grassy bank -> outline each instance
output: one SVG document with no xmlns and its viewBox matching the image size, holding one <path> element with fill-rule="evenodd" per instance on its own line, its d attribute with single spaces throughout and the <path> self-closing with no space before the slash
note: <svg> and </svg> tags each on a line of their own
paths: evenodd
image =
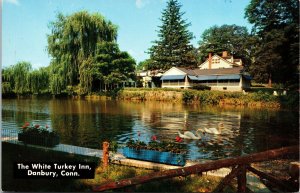
<svg viewBox="0 0 300 193">
<path fill-rule="evenodd" d="M 44 94 L 34 95 L 7 96 L 3 98 L 28 98 L 33 99 L 40 98 L 47 99 L 56 98 L 56 99 L 63 98 L 77 99 L 98 100 L 108 100 L 112 99 L 136 101 L 157 101 L 181 103 L 192 104 L 228 106 L 254 107 L 257 108 L 282 108 L 299 109 L 299 91 L 288 91 L 287 95 L 274 96 L 273 91 L 277 89 L 267 88 L 253 88 L 245 94 L 241 92 L 229 92 L 205 90 L 188 90 L 164 88 L 126 88 L 124 89 L 116 89 L 108 92 L 92 93 L 89 95 L 69 95 L 65 93 L 58 95 Z"/>
<path fill-rule="evenodd" d="M 186 177 L 176 177 L 169 179 L 155 181 L 143 184 L 128 188 L 121 189 L 118 191 L 146 192 L 212 192 L 217 186 L 221 182 L 222 178 L 220 177 L 201 175 L 191 175 Z M 101 166 L 96 169 L 96 175 L 95 179 L 91 179 L 83 180 L 83 183 L 88 186 L 98 185 L 101 184 L 113 181 L 117 181 L 123 179 L 132 178 L 130 177 L 140 176 L 152 173 L 154 171 L 150 170 L 142 169 L 117 165 L 110 165 L 109 170 L 107 171 L 103 170 Z M 232 184 L 225 188 L 225 192 L 236 192 L 236 187 Z"/>
<path fill-rule="evenodd" d="M 264 92 L 260 90 L 253 90 L 245 94 L 241 92 L 233 92 L 211 91 L 205 90 L 201 91 L 195 90 L 189 90 L 167 89 L 156 88 L 156 89 L 130 88 L 119 91 L 118 95 L 118 99 L 123 100 L 130 100 L 153 101 L 164 101 L 175 102 L 196 103 L 208 105 L 231 105 L 235 106 L 262 107 L 275 108 L 286 107 L 290 107 L 294 108 L 298 106 L 299 96 L 297 92 L 291 92 L 287 95 L 278 96 L 274 96 L 271 92 Z"/>
<path fill-rule="evenodd" d="M 127 89 L 120 90 L 117 98 L 121 100 L 128 100 L 155 101 L 165 101 L 182 102 L 183 98 L 182 92 L 180 90 L 172 89 L 165 89 L 157 88 L 153 89 L 141 88 L 125 88 Z"/>
</svg>

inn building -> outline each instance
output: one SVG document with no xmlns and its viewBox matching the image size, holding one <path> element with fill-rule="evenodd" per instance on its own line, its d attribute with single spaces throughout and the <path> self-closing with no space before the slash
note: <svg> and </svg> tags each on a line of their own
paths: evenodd
<svg viewBox="0 0 300 193">
<path fill-rule="evenodd" d="M 171 88 L 186 89 L 195 87 L 199 85 L 204 85 L 209 87 L 213 90 L 234 91 L 240 91 L 249 89 L 251 84 L 251 76 L 246 71 L 244 67 L 241 59 L 236 59 L 232 56 L 229 56 L 227 52 L 223 51 L 222 56 L 215 54 L 213 55 L 210 53 L 206 61 L 199 65 L 198 68 L 192 69 L 177 67 L 173 67 L 165 72 L 161 77 L 162 84 L 161 85 L 162 88 Z"/>
</svg>

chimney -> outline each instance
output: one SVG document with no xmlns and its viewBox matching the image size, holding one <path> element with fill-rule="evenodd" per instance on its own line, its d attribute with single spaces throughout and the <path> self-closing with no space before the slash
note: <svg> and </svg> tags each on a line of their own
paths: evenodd
<svg viewBox="0 0 300 193">
<path fill-rule="evenodd" d="M 211 69 L 212 61 L 212 53 L 209 53 L 208 60 L 209 64 L 208 62 L 208 69 Z"/>
<path fill-rule="evenodd" d="M 222 57 L 225 58 L 228 56 L 228 52 L 227 51 L 223 51 L 222 53 Z"/>
</svg>

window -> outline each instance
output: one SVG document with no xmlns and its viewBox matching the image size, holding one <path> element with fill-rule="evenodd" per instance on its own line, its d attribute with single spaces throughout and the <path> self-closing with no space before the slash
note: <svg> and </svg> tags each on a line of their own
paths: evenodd
<svg viewBox="0 0 300 193">
<path fill-rule="evenodd" d="M 219 63 L 220 63 L 220 59 L 212 59 L 212 63 L 216 63 L 214 64 Z"/>
</svg>

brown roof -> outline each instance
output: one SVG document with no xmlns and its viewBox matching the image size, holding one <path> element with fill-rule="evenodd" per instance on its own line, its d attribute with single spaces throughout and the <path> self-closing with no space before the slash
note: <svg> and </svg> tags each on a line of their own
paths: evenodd
<svg viewBox="0 0 300 193">
<path fill-rule="evenodd" d="M 191 69 L 181 68 L 181 67 L 177 69 L 179 69 L 184 72 L 188 74 L 189 75 L 197 76 L 200 75 L 215 75 L 232 74 L 241 74 L 243 71 L 243 67 L 224 68 L 216 69 Z"/>
</svg>

